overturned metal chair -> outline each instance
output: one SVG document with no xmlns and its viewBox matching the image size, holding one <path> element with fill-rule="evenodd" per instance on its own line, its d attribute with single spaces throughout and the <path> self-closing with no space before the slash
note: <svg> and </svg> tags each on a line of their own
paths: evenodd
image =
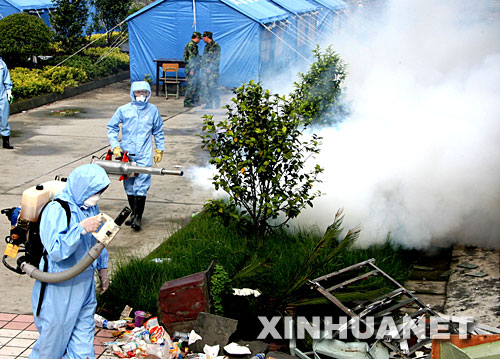
<svg viewBox="0 0 500 359">
<path fill-rule="evenodd" d="M 385 272 L 375 265 L 375 259 L 370 259 L 309 281 L 310 286 L 318 291 L 350 318 L 346 325 L 334 333 L 332 340 L 336 340 L 341 332 L 349 329 L 356 320 L 367 326 L 372 326 L 365 320 L 368 316 L 373 317 L 377 320 L 381 320 L 383 316 L 391 316 L 398 330 L 394 338 L 389 336 L 377 342 L 384 344 L 393 354 L 403 358 L 412 358 L 417 351 L 431 342 L 430 338 L 414 341 L 402 340 L 396 338 L 404 338 L 401 334 L 408 320 L 424 319 L 431 316 L 438 316 L 438 314 Z M 393 290 L 386 294 L 350 307 L 337 298 L 336 294 L 342 289 L 351 286 L 355 283 L 377 276 L 388 282 Z M 290 348 L 292 354 L 302 359 L 310 359 L 312 354 L 315 359 L 322 358 L 318 354 L 318 348 L 325 345 L 318 344 L 331 339 L 322 338 L 314 341 L 312 352 L 303 352 L 297 348 L 295 341 L 291 339 Z M 458 333 L 456 327 L 450 322 L 450 332 Z M 405 309 L 405 314 L 400 310 Z M 324 352 L 319 354 L 329 355 Z"/>
</svg>

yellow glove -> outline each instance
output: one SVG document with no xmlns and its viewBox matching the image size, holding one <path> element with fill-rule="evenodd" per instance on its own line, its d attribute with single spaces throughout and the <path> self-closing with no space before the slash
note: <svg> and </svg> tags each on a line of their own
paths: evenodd
<svg viewBox="0 0 500 359">
<path fill-rule="evenodd" d="M 116 158 L 121 158 L 123 155 L 123 151 L 121 147 L 120 146 L 116 146 L 118 147 L 113 148 L 113 154 L 115 157 Z"/>
<path fill-rule="evenodd" d="M 163 151 L 158 149 L 155 149 L 156 153 L 153 157 L 154 163 L 159 163 L 162 159 L 163 155 Z"/>
</svg>

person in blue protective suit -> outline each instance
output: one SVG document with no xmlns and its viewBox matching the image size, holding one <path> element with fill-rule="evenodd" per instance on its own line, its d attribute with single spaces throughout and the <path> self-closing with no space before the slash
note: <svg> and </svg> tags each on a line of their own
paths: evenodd
<svg viewBox="0 0 500 359">
<path fill-rule="evenodd" d="M 129 158 L 139 166 L 153 166 L 153 160 L 156 164 L 161 161 L 164 149 L 164 143 L 163 122 L 157 107 L 152 104 L 148 103 L 151 93 L 150 84 L 144 81 L 132 82 L 130 93 L 131 102 L 118 108 L 107 125 L 108 136 L 113 153 L 116 158 L 122 158 L 124 151 L 128 151 Z M 142 220 L 147 194 L 151 184 L 151 174 L 140 174 L 123 181 L 124 187 L 132 213 L 130 219 L 124 223 L 137 231 L 141 230 Z M 156 148 L 153 157 L 153 136 Z M 121 144 L 118 139 L 121 124 Z"/>
<path fill-rule="evenodd" d="M 37 312 L 39 301 L 42 298 L 39 314 L 35 316 L 34 321 L 40 335 L 32 349 L 30 359 L 51 358 L 58 359 L 95 358 L 94 347 L 94 316 L 97 305 L 94 280 L 94 269 L 101 271 L 107 267 L 107 253 L 104 249 L 100 257 L 89 267 L 74 278 L 58 283 L 46 283 L 42 296 L 42 282 L 35 281 L 32 297 L 33 313 Z M 71 213 L 69 225 L 66 212 L 59 202 L 54 201 L 49 203 L 42 212 L 40 222 L 40 237 L 47 253 L 46 258 L 42 258 L 39 268 L 43 269 L 46 259 L 48 263 L 47 271 L 52 273 L 63 271 L 72 267 L 82 259 L 96 242 L 91 232 L 97 231 L 101 224 L 97 204 L 102 193 L 109 185 L 110 181 L 104 169 L 95 164 L 87 164 L 77 168 L 69 175 L 65 189 L 58 193 L 55 197 L 67 202 Z M 107 278 L 101 278 L 105 283 Z"/>
<path fill-rule="evenodd" d="M 10 127 L 8 122 L 8 118 L 10 113 L 10 107 L 9 103 L 12 99 L 12 83 L 9 71 L 6 64 L 0 56 L 0 133 L 2 137 L 3 144 L 3 148 L 8 149 L 13 149 L 13 146 L 10 145 Z"/>
</svg>

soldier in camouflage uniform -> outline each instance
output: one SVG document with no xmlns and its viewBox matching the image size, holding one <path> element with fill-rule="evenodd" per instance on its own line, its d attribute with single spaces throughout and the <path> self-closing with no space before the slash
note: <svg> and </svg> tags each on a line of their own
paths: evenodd
<svg viewBox="0 0 500 359">
<path fill-rule="evenodd" d="M 206 43 L 203 55 L 202 76 L 203 90 L 204 98 L 206 102 L 205 109 L 210 109 L 215 105 L 216 109 L 220 107 L 220 101 L 218 88 L 220 56 L 221 50 L 219 44 L 212 39 L 212 32 L 208 31 L 205 31 L 202 36 L 203 41 Z"/>
<path fill-rule="evenodd" d="M 184 55 L 185 69 L 187 84 L 185 93 L 184 106 L 187 107 L 193 107 L 198 104 L 200 96 L 200 58 L 198 50 L 198 44 L 201 39 L 201 32 L 193 32 L 191 40 L 186 45 L 184 49 Z"/>
</svg>

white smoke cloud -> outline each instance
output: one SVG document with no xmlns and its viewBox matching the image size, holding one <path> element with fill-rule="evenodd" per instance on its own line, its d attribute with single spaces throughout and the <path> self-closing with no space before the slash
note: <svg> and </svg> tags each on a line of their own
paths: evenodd
<svg viewBox="0 0 500 359">
<path fill-rule="evenodd" d="M 327 228 L 338 208 L 345 208 L 345 226 L 362 225 L 361 245 L 383 241 L 389 232 L 393 238 L 407 247 L 422 248 L 431 245 L 447 245 L 454 241 L 491 247 L 500 247 L 500 33 L 498 23 L 488 18 L 487 0 L 474 2 L 426 0 L 420 1 L 396 0 L 388 6 L 386 16 L 377 15 L 377 23 L 371 17 L 351 19 L 357 29 L 347 28 L 340 37 L 335 37 L 334 48 L 348 65 L 347 93 L 352 109 L 351 117 L 338 127 L 323 130 L 324 144 L 318 160 L 325 169 L 320 189 L 327 194 L 315 201 L 314 208 L 304 212 L 295 223 L 302 225 L 315 224 Z"/>
<path fill-rule="evenodd" d="M 326 194 L 316 200 L 312 209 L 305 210 L 293 223 L 300 226 L 317 225 L 324 229 L 331 223 L 338 208 L 344 208 L 346 227 L 362 226 L 359 244 L 365 245 L 384 241 L 388 234 L 404 246 L 418 249 L 457 242 L 500 248 L 500 30 L 499 21 L 491 18 L 488 1 L 442 0 L 395 0 L 389 3 L 384 14 L 364 11 L 352 16 L 341 34 L 335 33 L 333 47 L 348 65 L 347 94 L 352 113 L 339 127 L 321 130 L 325 143 L 317 160 L 325 169 L 319 189 Z M 276 92 L 286 94 L 292 91 L 297 69 L 287 68 L 288 83 L 279 78 L 266 80 L 266 85 Z M 213 167 L 193 169 L 191 179 L 206 189 L 212 188 Z M 214 197 L 225 196 L 220 192 L 214 192 Z"/>
</svg>

